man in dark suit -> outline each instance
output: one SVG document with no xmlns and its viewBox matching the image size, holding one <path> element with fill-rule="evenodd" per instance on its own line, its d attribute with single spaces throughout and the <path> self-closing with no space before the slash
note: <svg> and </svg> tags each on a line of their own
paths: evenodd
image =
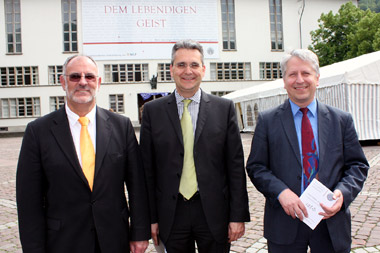
<svg viewBox="0 0 380 253">
<path fill-rule="evenodd" d="M 268 242 L 269 252 L 293 253 L 302 252 L 307 252 L 307 247 L 311 247 L 311 252 L 349 252 L 351 240 L 351 220 L 349 208 L 350 204 L 361 190 L 367 175 L 368 164 L 358 140 L 351 116 L 347 113 L 319 102 L 314 98 L 319 79 L 319 65 L 317 56 L 309 50 L 298 49 L 285 56 L 281 63 L 284 85 L 289 97 L 285 103 L 273 109 L 260 113 L 252 143 L 251 151 L 247 164 L 247 172 L 256 188 L 266 197 L 264 221 L 264 235 Z M 306 225 L 302 221 L 308 214 L 304 204 L 300 201 L 299 197 L 314 177 L 332 191 L 336 203 L 330 208 L 321 204 L 323 219 L 313 231 Z M 302 144 L 309 138 L 302 132 L 308 128 L 311 124 L 310 132 L 312 141 L 308 144 L 314 148 L 312 154 L 303 151 L 308 145 Z M 300 111 L 305 111 L 305 115 Z"/>
<path fill-rule="evenodd" d="M 152 227 L 152 236 L 156 245 L 159 237 L 164 243 L 167 252 L 195 252 L 194 246 L 196 241 L 199 252 L 229 252 L 229 242 L 239 239 L 244 233 L 245 227 L 244 222 L 249 221 L 248 202 L 242 145 L 234 108 L 232 102 L 206 93 L 200 90 L 200 84 L 205 72 L 202 47 L 197 41 L 186 40 L 177 42 L 174 46 L 172 52 L 171 73 L 176 85 L 176 90 L 170 95 L 145 104 L 140 135 L 140 142 L 147 181 Z M 190 119 L 190 138 L 187 137 L 188 127 L 181 127 L 186 116 Z M 192 191 L 189 195 L 184 189 L 186 184 L 192 182 Z M 194 143 L 188 148 L 188 139 Z M 185 105 L 186 100 L 191 103 Z"/>
<path fill-rule="evenodd" d="M 129 119 L 96 106 L 95 97 L 101 83 L 96 62 L 92 58 L 85 56 L 74 56 L 67 59 L 63 67 L 63 74 L 60 79 L 63 88 L 66 92 L 66 106 L 28 124 L 25 133 L 18 163 L 16 188 L 19 222 L 20 239 L 24 252 L 76 252 L 80 253 L 85 252 L 144 252 L 147 247 L 150 236 L 149 208 L 141 157 L 133 128 Z M 82 150 L 82 129 L 88 145 L 89 152 Z M 78 122 L 85 118 L 90 119 L 86 129 Z M 128 186 L 129 206 L 126 198 L 124 185 Z"/>
</svg>

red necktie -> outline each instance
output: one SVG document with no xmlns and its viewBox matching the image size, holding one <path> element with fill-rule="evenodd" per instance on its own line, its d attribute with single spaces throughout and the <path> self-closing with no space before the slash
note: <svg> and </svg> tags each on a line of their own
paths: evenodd
<svg viewBox="0 0 380 253">
<path fill-rule="evenodd" d="M 303 171 L 304 169 L 303 178 L 303 184 L 305 189 L 317 175 L 318 171 L 318 163 L 319 161 L 317 148 L 312 129 L 311 124 L 307 115 L 308 108 L 301 108 L 300 110 L 303 114 L 301 128 L 302 149 L 303 163 Z"/>
</svg>

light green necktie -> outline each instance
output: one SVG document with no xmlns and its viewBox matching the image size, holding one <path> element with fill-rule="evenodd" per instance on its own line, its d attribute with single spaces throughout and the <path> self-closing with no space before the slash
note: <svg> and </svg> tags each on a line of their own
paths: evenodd
<svg viewBox="0 0 380 253">
<path fill-rule="evenodd" d="M 192 101 L 188 99 L 183 99 L 184 107 L 183 114 L 181 120 L 181 125 L 183 138 L 184 148 L 184 157 L 182 174 L 181 176 L 179 192 L 187 199 L 190 199 L 194 195 L 197 190 L 197 182 L 195 168 L 193 153 L 194 142 L 194 138 L 192 121 L 191 116 L 188 109 L 188 106 Z"/>
</svg>

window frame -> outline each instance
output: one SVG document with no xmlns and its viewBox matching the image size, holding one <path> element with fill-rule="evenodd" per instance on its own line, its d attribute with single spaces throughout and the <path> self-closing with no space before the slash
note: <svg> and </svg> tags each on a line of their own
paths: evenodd
<svg viewBox="0 0 380 253">
<path fill-rule="evenodd" d="M 10 67 L 0 67 L 0 87 L 6 87 L 27 86 L 35 86 L 39 85 L 39 75 L 38 66 L 12 66 Z"/>
<path fill-rule="evenodd" d="M 252 74 L 251 63 L 249 62 L 211 62 L 210 65 L 210 79 L 213 81 L 225 81 L 238 80 L 236 81 L 243 80 L 252 80 Z"/>
<path fill-rule="evenodd" d="M 63 45 L 63 52 L 78 52 L 78 45 L 79 47 L 78 39 L 78 35 L 77 16 L 78 12 L 77 7 L 77 1 L 75 0 L 61 0 L 62 22 Z"/>
<path fill-rule="evenodd" d="M 235 51 L 237 50 L 236 39 L 236 32 L 235 9 L 235 5 L 234 0 L 221 0 L 221 8 L 222 30 L 222 42 L 223 50 L 226 51 Z"/>
<path fill-rule="evenodd" d="M 38 97 L 23 97 L 19 98 L 1 98 L 0 101 L 0 118 L 4 119 L 9 118 L 23 118 L 40 117 L 41 115 L 41 107 L 40 98 Z M 5 109 L 7 112 L 6 116 L 4 116 Z"/>
<path fill-rule="evenodd" d="M 51 65 L 49 66 L 48 67 L 48 84 L 51 85 L 60 85 L 60 77 L 63 73 L 63 66 L 61 65 Z"/>
<path fill-rule="evenodd" d="M 149 82 L 149 67 L 148 63 L 136 63 L 132 64 L 104 64 L 104 77 L 105 83 L 118 83 Z"/>
<path fill-rule="evenodd" d="M 270 30 L 271 51 L 284 51 L 284 45 L 283 24 L 282 4 L 282 0 L 269 0 Z"/>
<path fill-rule="evenodd" d="M 65 105 L 66 100 L 66 96 L 50 96 L 49 99 L 50 112 L 56 111 L 58 110 Z"/>
<path fill-rule="evenodd" d="M 17 55 L 22 54 L 22 46 L 21 13 L 21 9 L 20 0 L 4 0 L 4 13 L 5 29 L 6 51 L 6 55 Z M 11 6 L 11 11 L 7 8 Z"/>
<path fill-rule="evenodd" d="M 169 82 L 173 81 L 172 76 L 171 78 L 170 67 L 171 63 L 158 63 L 157 69 L 158 81 L 163 82 Z"/>
<path fill-rule="evenodd" d="M 121 113 L 121 114 L 125 112 L 124 105 L 124 94 L 109 94 L 109 108 L 112 109 L 113 112 L 117 113 Z"/>
<path fill-rule="evenodd" d="M 280 62 L 260 62 L 259 65 L 260 76 L 260 80 L 271 80 L 278 79 L 282 78 L 282 74 L 281 69 Z M 268 73 L 269 75 L 271 77 L 268 77 Z"/>
</svg>

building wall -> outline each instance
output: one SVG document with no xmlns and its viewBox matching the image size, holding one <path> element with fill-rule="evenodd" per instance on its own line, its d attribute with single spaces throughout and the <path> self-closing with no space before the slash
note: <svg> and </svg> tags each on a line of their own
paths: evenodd
<svg viewBox="0 0 380 253">
<path fill-rule="evenodd" d="M 222 36 L 221 7 L 220 0 L 218 1 L 219 38 L 219 59 L 206 60 L 206 75 L 201 86 L 206 92 L 223 91 L 233 91 L 259 84 L 268 80 L 260 80 L 259 62 L 279 62 L 286 51 L 301 47 L 299 22 L 302 0 L 282 0 L 282 8 L 284 43 L 284 50 L 277 52 L 271 50 L 269 3 L 268 0 L 235 0 L 235 21 L 237 44 L 237 49 L 233 51 L 222 51 Z M 7 55 L 5 39 L 0 40 L 0 67 L 23 66 L 38 66 L 39 86 L 19 87 L 0 87 L 0 98 L 39 97 L 41 106 L 41 116 L 50 113 L 49 96 L 65 96 L 60 85 L 48 85 L 48 66 L 55 65 L 62 65 L 67 57 L 74 53 L 63 53 L 63 40 L 61 6 L 61 0 L 21 0 L 22 50 L 22 55 Z M 139 125 L 138 93 L 172 92 L 176 86 L 172 82 L 158 83 L 157 89 L 152 90 L 148 81 L 142 83 L 129 83 L 125 84 L 103 83 L 97 98 L 98 105 L 105 108 L 109 108 L 109 94 L 124 94 L 124 115 L 130 117 L 134 125 Z M 302 20 L 302 47 L 306 48 L 311 42 L 310 31 L 318 28 L 318 19 L 322 13 L 326 13 L 330 11 L 336 12 L 342 4 L 349 0 L 307 0 Z M 210 62 L 250 62 L 252 80 L 232 81 L 210 81 Z M 170 54 L 165 60 L 98 61 L 100 76 L 104 77 L 104 64 L 131 63 L 149 63 L 149 78 L 157 73 L 157 63 L 170 63 Z M 0 118 L 0 131 L 22 131 L 28 122 L 36 118 L 30 117 L 24 118 Z M 81 12 L 81 0 L 77 0 L 79 53 L 83 52 L 81 26 L 82 19 Z M 5 34 L 4 5 L 4 0 L 0 0 L 0 33 Z M 353 1 L 356 5 L 358 1 Z"/>
</svg>

